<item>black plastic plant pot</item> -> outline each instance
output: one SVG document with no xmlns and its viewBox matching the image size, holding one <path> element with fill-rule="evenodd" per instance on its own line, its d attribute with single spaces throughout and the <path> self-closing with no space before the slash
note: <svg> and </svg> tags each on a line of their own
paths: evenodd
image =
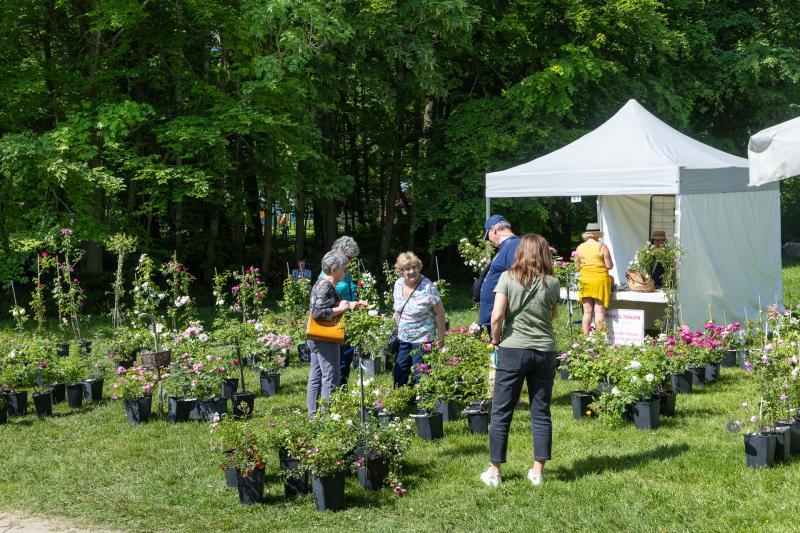
<svg viewBox="0 0 800 533">
<path fill-rule="evenodd" d="M 84 386 L 82 382 L 67 384 L 66 387 L 66 393 L 68 406 L 71 408 L 78 408 L 82 407 L 83 403 L 84 393 Z"/>
<path fill-rule="evenodd" d="M 92 341 L 80 340 L 78 343 L 79 354 L 84 355 L 91 355 L 91 351 Z"/>
<path fill-rule="evenodd" d="M 559 367 L 559 371 L 560 377 L 561 380 L 565 381 L 569 380 L 569 371 L 568 364 L 564 362 L 562 362 Z"/>
<path fill-rule="evenodd" d="M 4 396 L 0 396 L 0 425 L 6 424 L 8 419 L 7 403 Z"/>
<path fill-rule="evenodd" d="M 748 433 L 744 435 L 744 442 L 746 465 L 751 468 L 772 467 L 774 463 L 777 438 L 774 433 L 760 434 Z"/>
<path fill-rule="evenodd" d="M 253 416 L 255 399 L 256 395 L 255 393 L 245 391 L 245 392 L 234 394 L 232 401 L 233 405 L 233 415 L 240 418 L 250 418 Z"/>
<path fill-rule="evenodd" d="M 136 399 L 124 401 L 126 415 L 129 423 L 133 425 L 137 425 L 148 422 L 150 417 L 152 405 L 152 396 L 145 396 Z"/>
<path fill-rule="evenodd" d="M 301 470 L 301 464 L 299 460 L 288 456 L 284 449 L 279 449 L 280 470 L 284 473 L 284 489 L 286 497 L 302 494 L 307 494 L 311 492 L 311 487 L 309 481 L 309 474 L 307 470 Z"/>
<path fill-rule="evenodd" d="M 260 386 L 263 395 L 270 396 L 274 396 L 278 394 L 280 387 L 280 372 L 270 372 L 260 374 Z"/>
<path fill-rule="evenodd" d="M 675 392 L 663 392 L 659 394 L 660 406 L 660 416 L 671 417 L 675 417 L 675 411 L 677 395 Z"/>
<path fill-rule="evenodd" d="M 361 458 L 361 465 L 357 470 L 357 478 L 361 486 L 368 490 L 377 491 L 381 489 L 384 485 L 389 472 L 389 468 L 386 460 L 382 456 L 370 458 Z"/>
<path fill-rule="evenodd" d="M 237 471 L 234 467 L 228 466 L 225 469 L 225 476 L 226 486 L 230 488 L 238 488 L 238 478 Z"/>
<path fill-rule="evenodd" d="M 69 356 L 70 347 L 69 343 L 58 343 L 60 344 L 56 344 L 56 353 L 58 356 L 65 357 Z"/>
<path fill-rule="evenodd" d="M 52 398 L 51 389 L 44 392 L 32 395 L 33 400 L 37 416 L 44 417 L 52 416 L 53 399 Z"/>
<path fill-rule="evenodd" d="M 175 423 L 185 422 L 189 421 L 190 413 L 197 402 L 193 399 L 188 399 L 176 397 L 169 397 L 168 402 L 168 418 L 170 422 Z"/>
<path fill-rule="evenodd" d="M 680 373 L 670 375 L 671 386 L 673 391 L 680 394 L 688 394 L 692 393 L 692 374 L 688 369 Z"/>
<path fill-rule="evenodd" d="M 599 382 L 598 385 L 597 389 L 600 394 L 604 393 L 611 392 L 614 388 L 612 384 L 608 382 Z"/>
<path fill-rule="evenodd" d="M 589 417 L 592 414 L 589 406 L 594 399 L 593 394 L 583 391 L 576 391 L 571 393 L 571 401 L 573 417 L 574 419 L 579 420 L 585 417 Z"/>
<path fill-rule="evenodd" d="M 778 426 L 788 426 L 792 434 L 791 441 L 791 454 L 796 455 L 800 454 L 800 419 L 794 418 L 789 421 L 783 421 L 775 423 Z"/>
<path fill-rule="evenodd" d="M 201 420 L 212 421 L 215 413 L 218 413 L 220 417 L 228 412 L 227 405 L 227 399 L 221 398 L 214 398 L 209 400 L 197 400 L 197 408 L 199 416 Z"/>
<path fill-rule="evenodd" d="M 743 370 L 746 370 L 746 361 L 749 354 L 749 350 L 738 350 L 737 353 L 737 360 L 739 368 Z"/>
<path fill-rule="evenodd" d="M 435 412 L 441 414 L 443 421 L 452 421 L 457 419 L 459 411 L 459 405 L 457 401 L 453 400 L 446 401 L 442 400 L 438 400 L 436 405 Z"/>
<path fill-rule="evenodd" d="M 237 390 L 238 386 L 239 378 L 225 378 L 221 387 L 221 397 L 227 399 L 232 399 Z"/>
<path fill-rule="evenodd" d="M 488 434 L 490 417 L 489 411 L 472 408 L 466 408 L 463 412 L 467 421 L 467 425 L 468 431 L 472 434 Z"/>
<path fill-rule="evenodd" d="M 632 407 L 633 420 L 636 427 L 640 429 L 652 430 L 657 428 L 659 424 L 660 408 L 661 403 L 659 399 L 653 399 L 655 400 L 639 401 L 635 402 Z"/>
<path fill-rule="evenodd" d="M 81 382 L 84 388 L 84 399 L 94 402 L 98 402 L 102 400 L 104 380 L 103 378 L 90 378 Z"/>
<path fill-rule="evenodd" d="M 710 383 L 715 382 L 720 379 L 721 371 L 721 362 L 715 363 L 706 363 L 705 368 L 705 379 L 706 383 Z"/>
<path fill-rule="evenodd" d="M 692 380 L 692 386 L 704 386 L 706 383 L 706 367 L 703 363 L 703 365 L 693 366 L 689 366 L 688 369 L 690 371 Z"/>
<path fill-rule="evenodd" d="M 443 421 L 442 413 L 434 413 L 430 414 L 422 414 L 410 415 L 414 418 L 418 435 L 421 439 L 429 441 L 444 438 Z"/>
<path fill-rule="evenodd" d="M 52 391 L 53 403 L 56 404 L 64 402 L 66 398 L 66 383 L 55 383 L 52 387 Z"/>
<path fill-rule="evenodd" d="M 344 508 L 345 494 L 345 475 L 343 472 L 327 476 L 312 476 L 312 488 L 316 502 L 316 507 L 318 511 L 337 511 Z"/>
<path fill-rule="evenodd" d="M 737 366 L 737 350 L 726 350 L 721 361 L 721 366 L 726 367 L 733 367 Z"/>
<path fill-rule="evenodd" d="M 372 377 L 382 373 L 384 368 L 383 361 L 383 357 L 379 357 L 371 358 L 365 357 L 360 359 L 360 364 L 363 365 L 365 377 Z"/>
<path fill-rule="evenodd" d="M 378 420 L 379 425 L 388 425 L 395 419 L 400 417 L 400 415 L 395 413 L 391 413 L 382 411 L 377 414 Z"/>
<path fill-rule="evenodd" d="M 776 437 L 775 462 L 787 462 L 790 460 L 791 452 L 791 445 L 792 435 L 790 427 L 785 426 L 781 427 L 776 425 L 775 433 Z"/>
<path fill-rule="evenodd" d="M 28 395 L 27 391 L 21 391 L 17 392 L 4 392 L 7 406 L 7 416 L 16 416 L 20 417 L 27 416 L 28 404 Z"/>
<path fill-rule="evenodd" d="M 265 467 L 260 467 L 254 469 L 245 476 L 240 470 L 236 470 L 237 482 L 237 488 L 239 496 L 239 500 L 240 504 L 245 505 L 259 504 L 263 502 L 263 498 L 265 471 Z"/>
</svg>

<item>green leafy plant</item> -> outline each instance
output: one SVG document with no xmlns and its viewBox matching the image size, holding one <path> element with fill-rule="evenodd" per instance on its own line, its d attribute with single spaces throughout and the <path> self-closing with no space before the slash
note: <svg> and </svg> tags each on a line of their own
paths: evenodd
<svg viewBox="0 0 800 533">
<path fill-rule="evenodd" d="M 261 426 L 259 421 L 251 420 L 239 420 L 227 414 L 220 417 L 215 413 L 215 418 L 210 424 L 212 450 L 223 454 L 223 459 L 219 466 L 223 469 L 233 468 L 240 472 L 243 478 L 247 478 L 256 469 L 265 468 L 268 443 L 264 430 Z"/>
</svg>

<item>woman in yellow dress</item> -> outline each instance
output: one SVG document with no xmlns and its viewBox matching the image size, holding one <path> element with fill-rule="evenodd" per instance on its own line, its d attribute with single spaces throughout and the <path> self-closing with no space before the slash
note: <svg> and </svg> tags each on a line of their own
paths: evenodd
<svg viewBox="0 0 800 533">
<path fill-rule="evenodd" d="M 614 267 L 608 247 L 598 241 L 603 236 L 598 223 L 591 223 L 586 225 L 586 230 L 582 235 L 584 242 L 577 247 L 575 261 L 579 273 L 578 296 L 578 301 L 583 307 L 582 327 L 584 335 L 589 334 L 593 318 L 597 327 L 603 327 L 605 318 L 605 311 L 609 306 L 612 284 L 612 280 L 609 274 L 609 270 Z"/>
</svg>

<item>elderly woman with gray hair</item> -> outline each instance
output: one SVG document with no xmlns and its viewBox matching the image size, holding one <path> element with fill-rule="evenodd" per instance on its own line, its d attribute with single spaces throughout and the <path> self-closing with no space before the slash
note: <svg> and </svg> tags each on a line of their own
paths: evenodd
<svg viewBox="0 0 800 533">
<path fill-rule="evenodd" d="M 354 348 L 346 341 L 340 347 L 340 378 L 337 385 L 346 385 L 348 380 L 354 355 Z M 340 252 L 346 256 L 349 262 L 358 256 L 360 252 L 359 246 L 353 238 L 349 236 L 342 236 L 335 240 L 332 246 L 331 250 Z M 343 300 L 354 301 L 358 301 L 357 287 L 349 272 L 346 272 L 345 276 L 336 284 L 336 288 L 339 295 Z"/>
<path fill-rule="evenodd" d="M 310 313 L 315 320 L 328 321 L 351 310 L 366 304 L 366 302 L 343 300 L 337 291 L 336 285 L 343 280 L 347 272 L 348 257 L 339 251 L 331 250 L 322 259 L 322 274 L 312 289 L 310 299 Z M 310 340 L 306 342 L 311 351 L 311 366 L 307 386 L 307 407 L 310 415 L 315 415 L 317 408 L 317 402 L 320 396 L 327 401 L 332 390 L 340 384 L 340 345 L 336 343 Z"/>
</svg>

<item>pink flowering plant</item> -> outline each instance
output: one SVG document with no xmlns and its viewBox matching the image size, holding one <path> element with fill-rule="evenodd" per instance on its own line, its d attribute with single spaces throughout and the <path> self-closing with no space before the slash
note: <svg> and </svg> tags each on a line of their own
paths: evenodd
<svg viewBox="0 0 800 533">
<path fill-rule="evenodd" d="M 254 360 L 254 369 L 264 374 L 277 372 L 288 364 L 288 358 L 289 352 L 293 344 L 291 336 L 281 334 L 275 331 L 270 331 L 261 335 L 257 338 L 255 350 L 253 354 Z"/>
<path fill-rule="evenodd" d="M 132 400 L 151 395 L 157 384 L 157 378 L 156 374 L 153 370 L 140 366 L 134 366 L 127 370 L 120 366 L 116 372 L 116 378 L 112 386 L 113 390 L 112 400 Z"/>
<path fill-rule="evenodd" d="M 234 302 L 233 307 L 235 311 L 240 313 L 244 321 L 251 319 L 258 319 L 266 312 L 265 305 L 267 293 L 267 289 L 261 279 L 260 269 L 256 267 L 252 266 L 241 272 L 234 272 L 230 275 L 234 280 L 234 285 L 229 288 Z"/>
<path fill-rule="evenodd" d="M 568 287 L 572 290 L 577 290 L 576 275 L 577 270 L 574 261 L 574 252 L 570 258 L 566 259 L 559 254 L 555 248 L 551 246 L 549 249 L 552 255 L 553 275 L 559 280 L 559 284 L 563 287 Z"/>
<path fill-rule="evenodd" d="M 742 409 L 739 419 L 734 423 L 753 433 L 769 432 L 774 429 L 775 422 L 788 419 L 793 398 L 797 391 L 796 382 L 798 373 L 797 366 L 797 359 L 793 352 L 797 349 L 790 347 L 774 347 L 769 343 L 762 352 L 752 351 L 747 361 L 746 370 L 754 379 L 748 396 L 740 404 Z"/>
<path fill-rule="evenodd" d="M 222 384 L 227 374 L 226 360 L 222 356 L 213 354 L 208 351 L 191 350 L 191 344 L 201 341 L 188 340 L 182 345 L 189 350 L 173 349 L 173 354 L 178 354 L 170 368 L 169 374 L 165 381 L 165 386 L 170 396 L 192 398 L 207 400 L 219 396 Z"/>
<path fill-rule="evenodd" d="M 399 415 L 406 413 L 412 408 L 412 400 L 414 400 L 416 393 L 414 387 L 408 385 L 404 385 L 396 388 L 385 386 L 375 388 L 372 397 L 374 398 L 372 405 L 376 411 Z"/>
<path fill-rule="evenodd" d="M 686 356 L 688 364 L 692 366 L 699 366 L 708 363 L 716 363 L 722 358 L 723 341 L 722 334 L 725 328 L 717 325 L 714 322 L 710 321 L 705 324 L 703 328 L 693 331 L 686 325 L 681 326 L 678 333 L 678 343 L 674 349 L 680 352 Z"/>
<path fill-rule="evenodd" d="M 395 418 L 387 424 L 378 424 L 371 422 L 367 430 L 363 446 L 358 448 L 354 464 L 354 469 L 363 468 L 367 460 L 379 458 L 383 460 L 388 467 L 389 471 L 385 483 L 392 488 L 394 493 L 399 496 L 405 495 L 407 491 L 402 485 L 401 476 L 406 454 L 411 445 L 412 438 L 414 434 L 414 425 L 408 418 Z"/>
</svg>

